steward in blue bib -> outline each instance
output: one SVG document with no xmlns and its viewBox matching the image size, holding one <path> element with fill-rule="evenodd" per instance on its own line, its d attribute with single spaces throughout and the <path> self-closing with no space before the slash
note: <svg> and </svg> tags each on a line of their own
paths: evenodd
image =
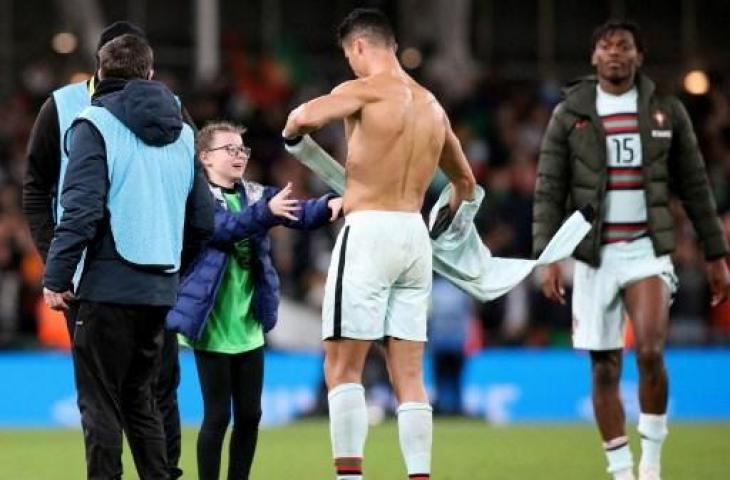
<svg viewBox="0 0 730 480">
<path fill-rule="evenodd" d="M 53 235 L 54 228 L 60 219 L 62 213 L 59 198 L 68 160 L 61 141 L 73 121 L 83 109 L 90 105 L 92 96 L 100 79 L 95 75 L 88 80 L 67 85 L 52 92 L 41 107 L 34 123 L 27 147 L 27 166 L 23 181 L 23 212 L 30 228 L 31 236 L 36 247 L 45 262 Z M 101 33 L 97 48 L 97 53 L 105 43 L 125 34 L 132 34 L 146 39 L 144 31 L 134 24 L 124 21 L 118 21 L 106 27 Z M 187 116 L 184 120 L 192 126 L 192 120 Z"/>
<path fill-rule="evenodd" d="M 185 259 L 194 258 L 212 233 L 212 205 L 201 169 L 192 174 L 192 142 L 190 129 L 181 124 L 179 104 L 160 83 L 130 80 L 151 77 L 153 53 L 144 38 L 144 32 L 129 22 L 116 22 L 103 30 L 98 47 L 98 77 L 54 91 L 41 108 L 28 145 L 28 169 L 24 180 L 23 205 L 36 246 L 46 262 L 44 297 L 49 304 L 60 294 L 69 299 L 70 275 L 85 250 L 86 260 L 74 280 L 76 301 L 70 299 L 65 314 L 72 344 L 77 392 L 86 449 L 88 478 L 121 478 L 121 416 L 136 419 L 123 426 L 141 478 L 180 478 L 180 425 L 176 391 L 180 378 L 176 335 L 161 331 L 167 306 L 174 300 L 178 282 L 177 268 L 185 269 Z M 152 389 L 128 388 L 132 385 L 155 385 Z M 153 403 L 160 409 L 161 419 L 150 410 Z M 183 109 L 182 114 L 189 126 L 195 128 Z M 127 401 L 119 399 L 122 391 Z"/>
<path fill-rule="evenodd" d="M 186 217 L 186 204 L 195 193 L 194 139 L 192 129 L 183 123 L 179 102 L 162 83 L 149 80 L 127 80 L 111 78 L 99 82 L 90 106 L 81 112 L 62 141 L 68 151 L 69 162 L 65 174 L 61 199 L 62 214 L 49 254 L 43 285 L 58 292 L 67 289 L 84 247 L 88 247 L 86 261 L 76 295 L 81 300 L 127 304 L 172 305 L 175 301 Z M 209 202 L 202 195 L 208 195 L 203 186 L 200 202 Z M 207 219 L 197 220 L 202 226 Z"/>
</svg>

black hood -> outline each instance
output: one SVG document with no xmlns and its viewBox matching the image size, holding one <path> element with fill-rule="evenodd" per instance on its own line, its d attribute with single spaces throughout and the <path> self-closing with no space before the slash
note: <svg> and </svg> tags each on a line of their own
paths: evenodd
<svg viewBox="0 0 730 480">
<path fill-rule="evenodd" d="M 99 85 L 92 101 L 94 105 L 102 106 L 108 110 L 146 144 L 153 146 L 163 146 L 174 142 L 179 138 L 183 123 L 180 106 L 171 91 L 162 82 L 147 80 L 134 80 L 126 81 L 118 79 L 104 79 Z"/>
</svg>

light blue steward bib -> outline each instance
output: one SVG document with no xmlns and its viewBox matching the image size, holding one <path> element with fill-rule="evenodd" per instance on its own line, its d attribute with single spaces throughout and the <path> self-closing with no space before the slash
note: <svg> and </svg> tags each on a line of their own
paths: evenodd
<svg viewBox="0 0 730 480">
<path fill-rule="evenodd" d="M 58 200 L 62 189 L 68 162 L 68 157 L 64 146 L 65 134 L 70 127 L 74 120 L 82 110 L 90 105 L 90 98 L 87 83 L 85 81 L 68 85 L 53 92 L 54 101 L 56 106 L 59 126 L 60 152 L 60 173 L 58 181 L 57 194 L 54 207 L 55 221 L 56 225 L 60 220 L 63 212 L 63 208 Z"/>
<path fill-rule="evenodd" d="M 65 141 L 65 135 L 74 120 L 82 110 L 90 105 L 90 97 L 87 82 L 83 81 L 68 85 L 54 91 L 53 96 L 57 112 L 59 128 L 60 163 L 59 176 L 55 196 L 53 200 L 52 209 L 55 224 L 59 223 L 63 213 L 63 209 L 60 198 L 68 162 L 68 156 L 64 147 Z M 86 251 L 85 249 L 74 274 L 72 281 L 75 290 L 78 286 L 83 267 Z"/>
<path fill-rule="evenodd" d="M 110 224 L 117 251 L 126 261 L 141 266 L 160 268 L 169 273 L 178 272 L 180 265 L 186 201 L 193 184 L 194 174 L 194 139 L 192 129 L 185 123 L 180 136 L 174 143 L 159 147 L 147 145 L 110 112 L 103 107 L 89 106 L 80 113 L 78 118 L 88 120 L 99 130 L 105 142 L 109 185 L 107 208 L 110 213 Z"/>
</svg>

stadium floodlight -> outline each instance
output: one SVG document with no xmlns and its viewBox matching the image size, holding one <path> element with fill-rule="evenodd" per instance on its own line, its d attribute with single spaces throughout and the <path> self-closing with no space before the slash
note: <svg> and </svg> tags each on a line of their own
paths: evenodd
<svg viewBox="0 0 730 480">
<path fill-rule="evenodd" d="M 59 32 L 53 36 L 51 43 L 52 47 L 54 51 L 60 54 L 69 54 L 73 53 L 76 49 L 78 45 L 78 40 L 76 35 L 72 33 L 68 32 Z"/>
<path fill-rule="evenodd" d="M 401 62 L 405 68 L 409 70 L 413 70 L 417 68 L 421 65 L 423 59 L 421 51 L 413 47 L 409 47 L 404 49 L 401 53 L 400 58 Z"/>
<path fill-rule="evenodd" d="M 703 95 L 708 92 L 710 84 L 708 76 L 703 70 L 692 70 L 685 75 L 683 84 L 686 91 L 693 95 Z"/>
</svg>

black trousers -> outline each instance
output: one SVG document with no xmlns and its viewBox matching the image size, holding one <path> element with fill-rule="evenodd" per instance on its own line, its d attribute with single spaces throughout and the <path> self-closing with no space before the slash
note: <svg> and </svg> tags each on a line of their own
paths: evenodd
<svg viewBox="0 0 730 480">
<path fill-rule="evenodd" d="M 464 362 L 464 355 L 460 352 L 439 352 L 434 354 L 434 366 L 436 381 L 436 387 L 438 393 L 434 407 L 435 412 L 439 414 L 456 415 L 461 413 L 461 379 Z"/>
<path fill-rule="evenodd" d="M 165 442 L 162 423 L 153 392 L 160 368 L 164 321 L 167 307 L 131 306 L 80 301 L 76 317 L 74 338 L 72 347 L 77 392 L 86 449 L 87 479 L 92 480 L 122 479 L 122 431 L 126 434 L 140 480 L 169 480 Z"/>
<path fill-rule="evenodd" d="M 68 301 L 69 309 L 63 313 L 66 323 L 67 328 L 71 341 L 73 341 L 75 329 L 76 316 L 78 311 L 79 305 L 79 301 Z"/>
<path fill-rule="evenodd" d="M 165 435 L 168 464 L 168 472 L 171 480 L 182 477 L 183 472 L 178 466 L 181 453 L 181 428 L 177 395 L 177 390 L 180 380 L 180 369 L 178 357 L 178 346 L 177 333 L 165 330 L 161 357 L 161 366 L 154 390 L 155 399 L 162 418 L 163 428 Z M 69 305 L 69 310 L 64 313 L 70 337 L 73 341 L 75 329 L 75 324 L 79 306 L 79 301 L 71 301 Z"/>
<path fill-rule="evenodd" d="M 234 422 L 229 447 L 229 459 L 228 480 L 248 480 L 255 451 L 261 414 L 261 401 L 263 378 L 264 355 L 262 347 L 252 351 L 236 354 L 225 354 L 195 350 L 195 358 L 202 392 L 204 407 L 204 417 L 197 441 L 197 455 L 199 480 L 218 480 L 219 476 L 222 445 L 224 437 L 231 419 L 231 407 L 232 405 Z"/>
<path fill-rule="evenodd" d="M 181 453 L 181 428 L 177 392 L 180 381 L 180 368 L 178 354 L 178 342 L 176 333 L 165 329 L 163 339 L 163 345 L 161 355 L 161 367 L 154 388 L 154 397 L 161 415 L 166 445 L 168 472 L 171 480 L 182 477 L 183 472 L 178 466 Z"/>
</svg>

